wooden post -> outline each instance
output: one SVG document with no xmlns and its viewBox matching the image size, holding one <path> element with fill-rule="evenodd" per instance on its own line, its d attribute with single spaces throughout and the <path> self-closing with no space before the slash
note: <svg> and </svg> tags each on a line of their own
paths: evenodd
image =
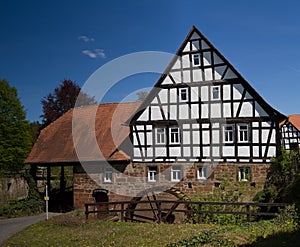
<svg viewBox="0 0 300 247">
<path fill-rule="evenodd" d="M 160 224 L 162 219 L 161 204 L 161 202 L 159 202 L 157 203 L 158 213 L 158 224 Z"/>
<path fill-rule="evenodd" d="M 250 206 L 248 203 L 246 206 L 247 218 L 247 222 L 250 222 L 250 214 L 251 214 L 250 210 Z"/>
<path fill-rule="evenodd" d="M 88 206 L 89 205 L 85 204 L 85 210 L 86 220 L 87 223 L 88 219 L 88 214 L 89 214 L 88 210 Z"/>
<path fill-rule="evenodd" d="M 201 224 L 202 222 L 202 204 L 200 204 L 202 203 L 198 204 L 198 223 Z"/>
<path fill-rule="evenodd" d="M 121 202 L 121 222 L 124 222 L 124 202 Z"/>
<path fill-rule="evenodd" d="M 51 194 L 51 168 L 48 164 L 47 169 L 47 184 L 49 193 Z"/>
</svg>

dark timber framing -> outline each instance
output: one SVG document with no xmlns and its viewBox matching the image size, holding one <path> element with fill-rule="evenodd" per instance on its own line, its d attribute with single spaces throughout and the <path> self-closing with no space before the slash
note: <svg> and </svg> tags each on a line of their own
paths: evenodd
<svg viewBox="0 0 300 247">
<path fill-rule="evenodd" d="M 137 154 L 134 151 L 133 162 L 208 162 L 247 162 L 256 163 L 269 162 L 271 157 L 278 153 L 280 146 L 279 140 L 280 136 L 279 122 L 287 118 L 270 106 L 235 69 L 226 59 L 207 39 L 198 29 L 193 26 L 180 48 L 145 100 L 128 123 L 131 127 L 131 136 L 133 140 L 133 149 L 141 153 Z M 234 126 L 234 143 L 223 143 L 223 124 L 230 124 Z M 179 127 L 181 143 L 177 144 L 169 144 L 169 127 L 175 125 Z M 165 127 L 165 145 L 156 144 L 155 138 L 155 127 Z M 248 142 L 239 142 L 239 124 L 246 124 L 248 132 Z M 188 88 L 187 102 L 180 102 L 180 88 Z M 215 85 L 219 87 L 220 99 L 212 99 L 212 89 Z M 193 62 L 193 54 L 199 54 L 200 64 L 196 66 Z M 250 112 L 242 114 L 245 104 L 252 107 Z M 147 111 L 146 119 L 140 117 Z M 240 97 L 234 96 L 237 91 Z M 149 135 L 153 135 L 150 143 Z M 170 83 L 164 83 L 167 79 Z M 195 100 L 194 94 L 198 95 Z M 165 95 L 164 99 L 161 95 Z"/>
</svg>

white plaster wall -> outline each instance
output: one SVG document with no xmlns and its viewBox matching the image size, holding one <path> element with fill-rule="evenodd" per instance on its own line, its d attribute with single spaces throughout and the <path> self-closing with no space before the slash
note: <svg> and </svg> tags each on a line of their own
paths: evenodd
<svg viewBox="0 0 300 247">
<path fill-rule="evenodd" d="M 155 147 L 155 156 L 158 157 L 162 156 L 166 156 L 166 147 Z"/>
<path fill-rule="evenodd" d="M 195 69 L 197 70 L 193 70 L 193 81 L 196 82 L 203 81 L 202 74 L 202 70 L 200 69 Z"/>
<path fill-rule="evenodd" d="M 200 149 L 197 147 L 193 147 L 193 157 L 199 157 L 200 155 Z"/>
<path fill-rule="evenodd" d="M 189 68 L 190 66 L 190 62 L 189 55 L 183 55 L 182 58 L 182 67 L 185 68 Z"/>
<path fill-rule="evenodd" d="M 179 105 L 179 119 L 188 119 L 189 117 L 189 113 L 188 115 L 189 111 L 189 105 L 187 104 L 182 104 L 184 105 Z"/>
<path fill-rule="evenodd" d="M 193 145 L 194 144 L 200 144 L 199 132 L 201 131 L 193 131 L 192 136 Z"/>
<path fill-rule="evenodd" d="M 227 118 L 231 117 L 231 107 L 230 103 L 224 103 L 223 106 L 223 113 L 225 118 Z"/>
<path fill-rule="evenodd" d="M 206 104 L 202 104 L 201 107 L 201 118 L 208 118 L 209 117 L 208 114 L 208 105 Z"/>
<path fill-rule="evenodd" d="M 202 87 L 201 88 L 201 97 L 202 101 L 208 101 L 209 97 L 207 96 L 209 96 L 208 91 L 209 90 L 208 86 L 204 86 Z"/>
<path fill-rule="evenodd" d="M 206 68 L 208 69 L 204 69 L 205 77 L 205 81 L 209 81 L 213 79 L 212 75 L 213 73 L 212 72 L 212 68 Z"/>
<path fill-rule="evenodd" d="M 179 71 L 174 71 L 170 72 L 170 73 L 176 83 L 181 83 L 182 81 L 181 76 L 181 72 Z"/>
<path fill-rule="evenodd" d="M 199 40 L 194 40 L 196 41 L 192 41 L 192 50 L 195 51 L 200 49 L 199 42 Z"/>
<path fill-rule="evenodd" d="M 163 103 L 167 103 L 168 101 L 168 90 L 166 89 L 162 89 L 158 94 L 159 98 L 162 104 Z"/>
<path fill-rule="evenodd" d="M 234 147 L 230 146 L 224 146 L 222 147 L 223 149 L 223 156 L 226 157 L 231 157 L 235 155 L 234 152 L 235 148 L 234 150 Z"/>
<path fill-rule="evenodd" d="M 190 132 L 188 131 L 183 131 L 183 144 L 190 144 Z"/>
<path fill-rule="evenodd" d="M 172 68 L 175 69 L 181 69 L 181 66 L 180 57 L 178 57 Z"/>
<path fill-rule="evenodd" d="M 211 113 L 211 118 L 220 118 L 221 116 L 221 104 L 219 103 L 214 103 L 216 104 L 211 104 L 211 110 L 210 115 Z"/>
<path fill-rule="evenodd" d="M 175 88 L 171 88 L 170 91 L 170 103 L 176 103 L 177 101 L 177 89 Z"/>
<path fill-rule="evenodd" d="M 252 117 L 253 107 L 251 103 L 249 102 L 244 102 L 242 105 L 241 111 L 240 113 L 240 117 Z"/>
<path fill-rule="evenodd" d="M 187 71 L 183 71 L 183 82 L 186 83 L 190 83 L 191 81 L 190 75 L 190 71 L 189 70 Z"/>
<path fill-rule="evenodd" d="M 151 106 L 151 120 L 163 120 L 159 106 Z"/>
<path fill-rule="evenodd" d="M 140 121 L 144 121 L 148 120 L 149 112 L 149 105 L 140 116 L 138 119 Z"/>
<path fill-rule="evenodd" d="M 191 118 L 194 119 L 198 119 L 199 117 L 199 105 L 197 104 L 192 104 L 191 107 Z"/>
<path fill-rule="evenodd" d="M 238 149 L 238 156 L 250 156 L 250 147 L 248 146 L 239 146 Z"/>
<path fill-rule="evenodd" d="M 209 131 L 203 131 L 202 134 L 202 143 L 205 144 L 210 144 L 210 140 Z"/>
<path fill-rule="evenodd" d="M 180 147 L 171 147 L 169 148 L 170 156 L 181 156 L 181 151 Z"/>
<path fill-rule="evenodd" d="M 165 76 L 167 77 L 163 80 L 162 85 L 164 85 L 173 84 L 173 83 L 169 76 Z"/>
</svg>

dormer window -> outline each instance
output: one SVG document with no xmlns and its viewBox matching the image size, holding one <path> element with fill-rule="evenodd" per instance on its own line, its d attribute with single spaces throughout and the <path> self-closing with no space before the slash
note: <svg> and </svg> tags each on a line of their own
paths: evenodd
<svg viewBox="0 0 300 247">
<path fill-rule="evenodd" d="M 200 54 L 193 54 L 193 65 L 195 66 L 199 66 L 200 64 Z"/>
<path fill-rule="evenodd" d="M 184 102 L 188 101 L 188 88 L 180 88 L 179 91 L 180 98 L 180 102 Z"/>
</svg>

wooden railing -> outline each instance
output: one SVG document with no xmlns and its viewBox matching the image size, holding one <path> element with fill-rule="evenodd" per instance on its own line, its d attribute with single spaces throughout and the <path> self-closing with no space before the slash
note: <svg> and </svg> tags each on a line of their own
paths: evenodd
<svg viewBox="0 0 300 247">
<path fill-rule="evenodd" d="M 156 218 L 152 218 L 145 216 L 137 216 L 143 219 L 155 221 L 160 224 L 165 216 L 177 212 L 181 212 L 187 214 L 197 215 L 198 223 L 202 223 L 203 215 L 208 214 L 221 214 L 242 215 L 246 215 L 246 219 L 249 223 L 251 216 L 262 216 L 275 217 L 277 213 L 261 211 L 257 209 L 268 208 L 283 208 L 289 205 L 288 203 L 279 203 L 235 202 L 207 202 L 185 201 L 154 200 L 150 201 L 131 201 L 109 202 L 87 203 L 85 205 L 85 210 L 86 220 L 88 220 L 90 214 L 99 214 L 119 213 L 119 220 L 123 222 L 124 220 L 135 221 L 144 221 L 134 219 L 135 212 L 149 212 L 154 214 Z M 224 206 L 224 210 L 203 210 L 203 205 L 220 206 Z M 229 211 L 225 209 L 229 207 L 227 206 L 239 207 L 240 211 Z M 151 208 L 137 208 L 135 207 L 140 204 L 150 204 Z M 173 204 L 173 206 L 167 208 L 162 205 L 165 204 Z M 184 205 L 186 209 L 176 209 L 180 205 Z"/>
</svg>

